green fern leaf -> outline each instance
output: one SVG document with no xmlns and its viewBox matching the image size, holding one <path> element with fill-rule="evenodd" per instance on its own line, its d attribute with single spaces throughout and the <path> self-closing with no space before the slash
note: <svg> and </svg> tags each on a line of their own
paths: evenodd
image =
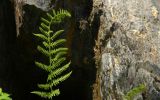
<svg viewBox="0 0 160 100">
<path fill-rule="evenodd" d="M 37 50 L 46 55 L 46 56 L 50 56 L 50 53 L 46 50 L 40 46 L 37 46 Z"/>
<path fill-rule="evenodd" d="M 64 44 L 66 41 L 66 39 L 60 39 L 56 41 L 52 43 L 51 42 L 51 47 L 54 47 L 55 49 L 56 46 Z"/>
<path fill-rule="evenodd" d="M 13 100 L 8 96 L 11 96 L 7 93 L 4 93 L 2 90 L 2 88 L 0 88 L 0 100 Z"/>
<path fill-rule="evenodd" d="M 67 52 L 68 50 L 68 48 L 57 48 L 59 49 L 51 50 L 51 54 L 56 54 L 60 52 Z"/>
<path fill-rule="evenodd" d="M 54 59 L 54 61 L 56 61 L 61 57 L 62 57 L 68 53 L 66 52 L 60 52 L 58 53 L 57 53 Z"/>
<path fill-rule="evenodd" d="M 39 27 L 40 32 L 44 34 L 44 35 L 48 37 L 49 36 L 48 31 L 46 31 L 41 27 Z"/>
<path fill-rule="evenodd" d="M 46 48 L 49 48 L 50 47 L 48 43 L 44 41 L 43 44 Z"/>
<path fill-rule="evenodd" d="M 51 80 L 62 73 L 63 72 L 69 67 L 70 63 L 69 61 L 69 63 L 60 68 L 56 69 L 56 70 L 51 72 L 48 76 L 48 77 L 47 81 Z"/>
<path fill-rule="evenodd" d="M 50 34 L 54 32 L 50 30 L 46 33 L 50 35 Z"/>
<path fill-rule="evenodd" d="M 51 92 L 47 92 L 35 91 L 34 91 L 30 93 L 36 94 L 44 98 L 48 99 L 52 99 L 53 96 L 58 96 L 60 93 L 59 89 L 55 89 L 57 90 L 52 90 Z"/>
<path fill-rule="evenodd" d="M 62 76 L 61 77 L 54 80 L 53 81 L 54 86 L 57 86 L 59 83 L 64 81 L 65 80 L 71 75 L 72 71 L 70 72 L 69 73 Z"/>
<path fill-rule="evenodd" d="M 48 41 L 48 38 L 42 34 L 33 34 L 36 36 L 44 40 Z"/>
<path fill-rule="evenodd" d="M 42 22 L 41 25 L 42 28 L 46 30 L 50 30 L 50 27 L 45 24 Z"/>
<path fill-rule="evenodd" d="M 55 17 L 56 15 L 56 13 L 54 9 L 53 8 L 52 12 Z"/>
<path fill-rule="evenodd" d="M 50 67 L 42 63 L 35 61 L 35 65 L 44 70 L 48 72 L 50 72 L 49 68 Z"/>
<path fill-rule="evenodd" d="M 52 86 L 53 85 L 47 84 L 38 84 L 38 87 L 45 90 L 49 90 Z"/>
<path fill-rule="evenodd" d="M 50 70 L 52 70 L 56 68 L 62 64 L 66 59 L 67 58 L 63 57 L 57 60 L 51 59 L 53 60 L 52 63 L 52 67 L 51 65 Z"/>
<path fill-rule="evenodd" d="M 0 96 L 0 100 L 13 100 L 9 97 L 8 96 L 10 95 L 5 95 L 5 94 L 2 96 Z"/>
<path fill-rule="evenodd" d="M 64 32 L 64 30 L 60 30 L 56 32 L 56 34 L 55 32 L 51 38 L 51 40 L 53 40 L 58 37 L 58 36 Z"/>
<path fill-rule="evenodd" d="M 36 36 L 42 39 L 43 41 L 42 40 L 43 47 L 38 45 L 37 48 L 37 50 L 48 57 L 48 63 L 49 65 L 44 64 L 40 62 L 35 62 L 35 65 L 44 70 L 48 73 L 48 77 L 45 84 L 38 84 L 38 88 L 45 91 L 36 91 L 30 92 L 40 96 L 47 99 L 52 99 L 52 97 L 57 96 L 61 93 L 60 92 L 59 89 L 55 90 L 52 89 L 56 88 L 54 87 L 65 80 L 71 75 L 72 71 L 66 74 L 64 73 L 68 68 L 70 64 L 70 62 L 66 64 L 65 62 L 66 58 L 64 55 L 67 54 L 68 48 L 65 48 L 64 45 L 65 41 L 66 43 L 66 39 L 58 39 L 58 35 L 59 37 L 64 31 L 65 30 L 60 30 L 54 33 L 53 32 L 50 27 L 54 24 L 60 23 L 65 17 L 69 17 L 71 16 L 69 12 L 67 10 L 63 10 L 61 9 L 58 11 L 52 10 L 52 13 L 47 13 L 47 18 L 41 18 L 41 24 L 39 28 L 40 32 L 40 34 L 33 34 Z M 65 74 L 63 76 L 59 76 L 63 73 Z"/>
<path fill-rule="evenodd" d="M 41 19 L 45 24 L 49 25 L 50 23 L 50 21 L 46 20 L 48 19 L 42 18 Z"/>
<path fill-rule="evenodd" d="M 57 11 L 57 14 L 52 18 L 54 19 L 52 19 L 54 23 L 59 23 L 66 17 L 71 17 L 70 13 L 66 10 L 62 10 L 64 11 Z M 54 11 L 53 10 L 53 12 L 54 12 Z M 63 13 L 62 14 L 62 12 L 63 12 Z"/>
<path fill-rule="evenodd" d="M 48 19 L 53 19 L 52 15 L 49 13 L 47 13 L 47 16 L 50 18 Z"/>
</svg>

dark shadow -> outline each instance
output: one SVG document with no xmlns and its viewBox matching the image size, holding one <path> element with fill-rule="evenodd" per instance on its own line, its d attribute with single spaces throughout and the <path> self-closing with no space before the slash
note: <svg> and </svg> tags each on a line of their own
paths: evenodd
<svg viewBox="0 0 160 100">
<path fill-rule="evenodd" d="M 93 87 L 92 87 L 95 81 L 96 75 L 96 67 L 94 57 L 94 51 L 95 41 L 97 37 L 99 25 L 99 19 L 98 15 L 95 15 L 95 18 L 92 26 L 90 28 L 88 17 L 89 17 L 92 10 L 92 6 L 93 2 L 92 0 L 79 0 L 75 1 L 73 0 L 72 2 L 68 3 L 68 1 L 62 1 L 57 2 L 58 4 L 57 8 L 67 8 L 72 14 L 72 18 L 70 24 L 72 24 L 74 26 L 69 29 L 75 28 L 72 30 L 74 30 L 72 34 L 70 32 L 68 37 L 73 38 L 68 40 L 71 41 L 71 51 L 70 58 L 72 62 L 71 68 L 73 71 L 73 73 L 71 77 L 63 83 L 60 85 L 61 95 L 57 97 L 54 98 L 57 100 L 65 100 L 63 99 L 72 100 L 92 100 L 92 92 Z M 84 21 L 85 26 L 84 24 L 85 29 L 84 30 L 80 29 L 80 21 Z M 67 26 L 72 26 L 70 25 Z"/>
<path fill-rule="evenodd" d="M 34 90 L 38 87 L 36 86 L 38 82 L 43 81 L 44 77 L 44 72 L 43 72 L 36 67 L 35 68 L 34 61 L 37 58 L 33 55 L 36 55 L 37 51 L 35 51 L 36 49 L 36 44 L 33 38 L 32 34 L 33 30 L 37 28 L 37 25 L 39 21 L 39 16 L 38 18 L 34 18 L 43 13 L 44 12 L 38 12 L 36 11 L 40 11 L 35 9 L 35 7 L 30 7 L 31 9 L 24 8 L 26 12 L 25 13 L 29 16 L 24 16 L 24 23 L 25 23 L 20 30 L 20 34 L 17 38 L 14 10 L 14 5 L 9 1 L 11 0 L 2 0 L 0 4 L 0 55 L 0 87 L 2 87 L 4 91 L 9 93 L 13 99 L 14 100 L 39 100 L 40 98 L 30 93 L 30 92 Z"/>
<path fill-rule="evenodd" d="M 93 4 L 92 0 L 83 0 L 79 1 L 80 0 L 74 2 L 72 7 L 70 7 L 70 11 L 72 12 L 72 20 L 71 24 L 75 23 L 74 24 L 74 30 L 75 30 L 72 35 L 69 40 L 72 40 L 71 49 L 71 54 L 70 58 L 72 62 L 71 68 L 73 71 L 72 77 L 71 77 L 62 84 L 60 85 L 61 93 L 62 91 L 61 95 L 55 98 L 57 100 L 65 100 L 63 99 L 72 100 L 92 100 L 92 98 L 93 84 L 95 83 L 96 75 L 96 67 L 94 57 L 94 55 L 95 39 L 96 41 L 99 28 L 98 30 L 100 24 L 98 15 L 95 15 L 94 20 L 91 27 L 90 25 L 89 27 L 89 22 L 88 18 L 90 15 L 92 8 L 92 4 Z M 82 30 L 80 27 L 80 21 L 82 21 L 83 19 L 85 25 L 83 26 L 86 27 Z"/>
<path fill-rule="evenodd" d="M 14 70 L 16 74 L 14 75 L 16 76 L 14 80 L 15 80 L 16 86 L 14 87 L 18 87 L 14 90 L 16 90 L 16 92 L 13 98 L 15 100 L 41 100 L 41 98 L 35 95 L 30 93 L 31 92 L 35 90 L 38 90 L 37 85 L 38 83 L 42 83 L 45 82 L 46 75 L 44 71 L 40 69 L 34 64 L 35 60 L 42 60 L 43 56 L 38 52 L 36 48 L 39 43 L 40 40 L 36 39 L 33 34 L 33 32 L 38 32 L 38 27 L 40 24 L 40 18 L 44 13 L 43 11 L 39 9 L 32 5 L 26 5 L 24 6 L 23 7 L 24 14 L 23 17 L 23 24 L 19 30 L 20 30 L 20 33 L 18 37 L 17 36 L 16 44 L 17 58 L 15 62 L 16 62 L 16 66 L 15 66 Z"/>
<path fill-rule="evenodd" d="M 12 95 L 13 90 L 14 92 L 13 83 L 13 78 L 12 76 L 16 73 L 12 72 L 14 70 L 16 57 L 15 42 L 16 44 L 16 27 L 15 22 L 14 11 L 13 4 L 8 0 L 1 0 L 0 5 L 0 87 L 4 89 L 3 90 L 11 94 Z"/>
<path fill-rule="evenodd" d="M 30 5 L 25 5 L 23 8 L 24 13 L 23 20 L 23 24 L 20 29 L 20 35 L 16 38 L 16 31 L 15 18 L 13 4 L 7 0 L 3 0 L 0 4 L 0 21 L 2 22 L 0 25 L 0 65 L 0 86 L 6 91 L 10 93 L 13 100 L 42 100 L 41 98 L 35 95 L 30 93 L 32 91 L 37 89 L 37 83 L 41 83 L 45 82 L 46 74 L 42 70 L 35 66 L 34 61 L 37 60 L 43 60 L 43 56 L 36 50 L 36 46 L 39 44 L 39 40 L 35 39 L 32 33 L 37 32 L 38 27 L 40 23 L 40 17 L 45 13 L 34 6 Z M 63 99 L 72 100 L 92 100 L 92 93 L 93 89 L 92 85 L 94 84 L 96 76 L 96 69 L 94 57 L 94 53 L 95 39 L 96 41 L 99 25 L 99 19 L 98 15 L 95 15 L 94 20 L 91 27 L 88 24 L 85 30 L 81 30 L 79 27 L 81 19 L 85 20 L 89 23 L 88 18 L 91 12 L 93 3 L 92 0 L 79 0 L 72 4 L 79 8 L 73 9 L 76 7 L 69 7 L 69 4 L 63 4 L 63 8 L 67 8 L 71 11 L 73 16 L 71 21 L 76 25 L 74 26 L 75 30 L 73 36 L 71 47 L 71 55 L 69 59 L 72 61 L 71 68 L 74 71 L 71 77 L 60 85 L 59 86 L 61 92 L 60 96 L 53 98 L 56 100 L 65 100 Z M 80 12 L 78 16 L 76 12 Z"/>
</svg>

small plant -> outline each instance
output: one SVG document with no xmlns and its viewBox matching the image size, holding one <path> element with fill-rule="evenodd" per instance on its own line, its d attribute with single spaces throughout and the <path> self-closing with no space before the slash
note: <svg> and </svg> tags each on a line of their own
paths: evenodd
<svg viewBox="0 0 160 100">
<path fill-rule="evenodd" d="M 7 93 L 4 93 L 2 90 L 2 88 L 0 88 L 0 100 L 13 100 L 8 96 L 11 96 Z"/>
<path fill-rule="evenodd" d="M 146 86 L 144 84 L 140 84 L 140 85 L 132 89 L 128 92 L 127 93 L 124 97 L 124 100 L 133 100 L 134 97 L 140 93 L 144 92 L 146 90 Z"/>
<path fill-rule="evenodd" d="M 66 10 L 60 10 L 56 12 L 55 11 L 53 9 L 51 13 L 47 13 L 47 18 L 41 18 L 41 22 L 42 21 L 40 26 L 39 29 L 41 33 L 39 34 L 33 34 L 37 37 L 38 37 L 43 40 L 42 43 L 43 46 L 38 45 L 37 47 L 38 51 L 47 56 L 48 60 L 48 64 L 46 64 L 39 62 L 35 61 L 35 64 L 40 68 L 44 70 L 48 73 L 48 77 L 46 81 L 48 83 L 44 84 L 38 84 L 38 86 L 42 91 L 34 91 L 30 93 L 33 93 L 47 99 L 51 99 L 55 96 L 57 96 L 60 94 L 60 90 L 57 88 L 56 87 L 57 85 L 65 80 L 71 75 L 72 71 L 66 74 L 63 74 L 61 77 L 61 74 L 69 68 L 70 62 L 69 62 L 66 64 L 65 65 L 66 59 L 65 54 L 67 54 L 67 52 L 68 48 L 66 48 L 63 46 L 66 41 L 66 39 L 57 39 L 57 37 L 61 35 L 64 31 L 65 30 L 60 30 L 54 33 L 53 32 L 51 29 L 51 27 L 53 24 L 57 24 L 61 23 L 64 18 L 67 17 L 71 17 L 70 13 Z"/>
</svg>

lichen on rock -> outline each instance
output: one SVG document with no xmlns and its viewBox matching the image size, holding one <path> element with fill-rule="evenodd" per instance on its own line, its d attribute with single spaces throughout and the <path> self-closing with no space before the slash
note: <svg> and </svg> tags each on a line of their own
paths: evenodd
<svg viewBox="0 0 160 100">
<path fill-rule="evenodd" d="M 99 0 L 94 0 L 92 12 L 91 14 L 93 19 L 95 17 L 94 15 L 99 11 L 101 11 L 101 15 L 99 15 L 100 23 L 97 40 L 99 44 L 95 46 L 100 45 L 99 48 L 101 57 L 95 59 L 99 60 L 100 64 L 96 65 L 99 70 L 99 73 L 97 73 L 100 77 L 100 86 L 101 88 L 96 91 L 100 91 L 101 93 L 102 100 L 121 100 L 121 97 L 131 89 L 139 85 L 144 83 L 147 87 L 147 91 L 142 94 L 138 94 L 140 100 L 156 100 L 160 99 L 160 95 L 159 86 L 160 81 L 157 81 L 157 77 L 160 77 L 160 51 L 159 46 L 160 48 L 159 38 L 160 22 L 159 8 L 153 4 L 153 0 Z M 154 0 L 157 4 L 159 1 Z M 116 26 L 115 23 L 119 23 Z M 119 27 L 114 27 L 117 26 Z"/>
</svg>

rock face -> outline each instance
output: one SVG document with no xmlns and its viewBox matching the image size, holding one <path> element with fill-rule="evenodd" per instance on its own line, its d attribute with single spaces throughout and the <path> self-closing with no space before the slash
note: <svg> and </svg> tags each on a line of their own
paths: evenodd
<svg viewBox="0 0 160 100">
<path fill-rule="evenodd" d="M 159 13 L 160 9 L 160 5 L 159 0 L 93 0 L 93 7 L 90 19 L 92 23 L 95 19 L 99 23 L 98 36 L 96 42 L 95 50 L 95 54 L 98 72 L 97 70 L 97 80 L 100 81 L 95 84 L 98 84 L 99 88 L 95 88 L 97 92 L 94 93 L 94 100 L 122 100 L 122 97 L 130 90 L 140 84 L 145 84 L 147 89 L 146 92 L 138 95 L 135 100 L 160 100 L 160 41 L 159 43 L 160 35 L 160 17 Z M 101 95 L 101 98 L 96 97 Z"/>
</svg>

